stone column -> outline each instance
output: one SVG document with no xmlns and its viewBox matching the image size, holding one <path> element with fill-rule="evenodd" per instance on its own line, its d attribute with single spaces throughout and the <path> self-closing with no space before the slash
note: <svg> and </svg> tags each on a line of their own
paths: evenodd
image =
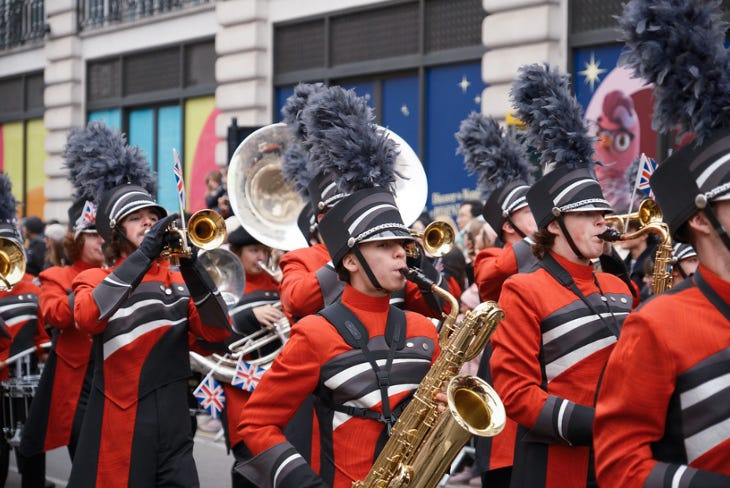
<svg viewBox="0 0 730 488">
<path fill-rule="evenodd" d="M 218 56 L 216 63 L 216 106 L 221 112 L 216 121 L 216 135 L 223 140 L 216 146 L 216 163 L 224 168 L 228 162 L 226 138 L 228 127 L 235 116 L 238 126 L 262 126 L 271 123 L 272 100 L 271 29 L 268 22 L 268 2 L 264 0 L 225 0 L 216 2 L 216 14 L 220 28 L 216 36 L 216 52 Z"/>
<path fill-rule="evenodd" d="M 45 112 L 44 117 L 44 124 L 48 132 L 45 142 L 46 156 L 45 169 L 48 179 L 45 186 L 46 206 L 44 212 L 45 220 L 56 219 L 62 222 L 67 222 L 67 210 L 71 203 L 72 188 L 63 165 L 62 153 L 70 129 L 84 125 L 84 105 L 83 80 L 84 66 L 81 56 L 81 42 L 77 35 L 76 0 L 47 0 L 45 6 L 50 32 L 45 45 L 46 65 L 44 75 L 45 86 L 44 95 Z"/>
<path fill-rule="evenodd" d="M 567 30 L 565 10 L 568 5 L 562 0 L 483 0 L 483 6 L 488 15 L 484 18 L 482 39 L 487 50 L 482 59 L 482 80 L 489 85 L 483 92 L 481 109 L 483 114 L 500 119 L 512 108 L 509 98 L 509 92 L 517 73 L 518 66 L 539 62 L 547 62 L 565 72 L 566 66 L 566 42 Z"/>
</svg>

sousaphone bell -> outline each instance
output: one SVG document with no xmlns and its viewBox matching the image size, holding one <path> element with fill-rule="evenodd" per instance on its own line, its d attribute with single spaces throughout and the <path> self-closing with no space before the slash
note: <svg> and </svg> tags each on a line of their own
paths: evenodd
<svg viewBox="0 0 730 488">
<path fill-rule="evenodd" d="M 282 158 L 290 143 L 290 131 L 284 123 L 277 123 L 260 128 L 252 133 L 238 146 L 231 159 L 228 171 L 228 189 L 232 210 L 244 228 L 257 240 L 269 247 L 286 251 L 309 246 L 297 225 L 297 219 L 306 202 L 282 176 L 281 165 Z M 377 128 L 395 142 L 398 153 L 395 163 L 396 180 L 393 188 L 396 204 L 406 225 L 412 224 L 422 212 L 427 200 L 427 179 L 423 167 L 414 150 L 398 135 L 382 126 Z"/>
</svg>

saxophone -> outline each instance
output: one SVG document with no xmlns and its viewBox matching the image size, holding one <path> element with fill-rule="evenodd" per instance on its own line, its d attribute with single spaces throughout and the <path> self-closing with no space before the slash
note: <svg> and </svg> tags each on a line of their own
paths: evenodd
<svg viewBox="0 0 730 488">
<path fill-rule="evenodd" d="M 637 212 L 627 215 L 611 215 L 604 217 L 608 222 L 622 223 L 628 220 L 635 220 L 639 222 L 640 228 L 633 233 L 620 233 L 613 229 L 609 229 L 600 236 L 603 240 L 610 242 L 630 240 L 649 232 L 655 233 L 660 240 L 655 253 L 654 268 L 652 279 L 652 290 L 655 295 L 672 288 L 671 270 L 672 258 L 672 241 L 670 232 L 667 224 L 663 222 L 663 215 L 655 201 L 650 199 L 643 199 L 640 204 Z"/>
<path fill-rule="evenodd" d="M 417 388 L 413 398 L 393 427 L 390 437 L 365 479 L 353 483 L 353 488 L 417 487 L 432 488 L 436 486 L 470 436 L 494 436 L 503 430 L 506 419 L 505 410 L 497 394 L 487 382 L 478 377 L 458 374 L 463 364 L 477 356 L 482 350 L 504 314 L 494 302 L 484 302 L 465 314 L 464 318 L 457 324 L 458 303 L 452 295 L 434 284 L 418 270 L 410 269 L 405 273 L 409 280 L 417 282 L 423 288 L 428 288 L 451 304 L 450 314 L 445 317 L 439 335 L 440 355 Z M 448 409 L 440 413 L 433 396 L 447 383 Z"/>
</svg>

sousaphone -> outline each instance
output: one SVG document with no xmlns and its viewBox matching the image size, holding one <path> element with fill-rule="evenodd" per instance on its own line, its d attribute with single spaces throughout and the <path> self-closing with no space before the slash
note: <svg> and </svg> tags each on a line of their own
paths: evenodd
<svg viewBox="0 0 730 488">
<path fill-rule="evenodd" d="M 297 219 L 306 202 L 282 176 L 281 165 L 282 158 L 290 143 L 290 132 L 284 123 L 277 123 L 260 128 L 252 133 L 238 146 L 231 159 L 228 171 L 228 190 L 232 210 L 244 228 L 257 240 L 270 247 L 287 251 L 308 246 L 297 225 Z M 396 180 L 394 187 L 395 199 L 405 225 L 411 225 L 425 208 L 427 197 L 427 178 L 422 165 L 415 152 L 400 136 L 389 130 L 379 126 L 396 145 L 398 153 L 395 164 Z"/>
</svg>

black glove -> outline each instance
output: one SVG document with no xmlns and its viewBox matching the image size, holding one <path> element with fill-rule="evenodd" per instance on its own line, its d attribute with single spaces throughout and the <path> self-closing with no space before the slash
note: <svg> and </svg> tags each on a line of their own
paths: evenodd
<svg viewBox="0 0 730 488">
<path fill-rule="evenodd" d="M 178 213 L 173 213 L 163 218 L 154 224 L 147 232 L 139 248 L 139 251 L 150 260 L 156 259 L 160 254 L 166 243 L 167 235 L 167 229 L 171 222 L 177 220 L 179 216 Z"/>
</svg>

